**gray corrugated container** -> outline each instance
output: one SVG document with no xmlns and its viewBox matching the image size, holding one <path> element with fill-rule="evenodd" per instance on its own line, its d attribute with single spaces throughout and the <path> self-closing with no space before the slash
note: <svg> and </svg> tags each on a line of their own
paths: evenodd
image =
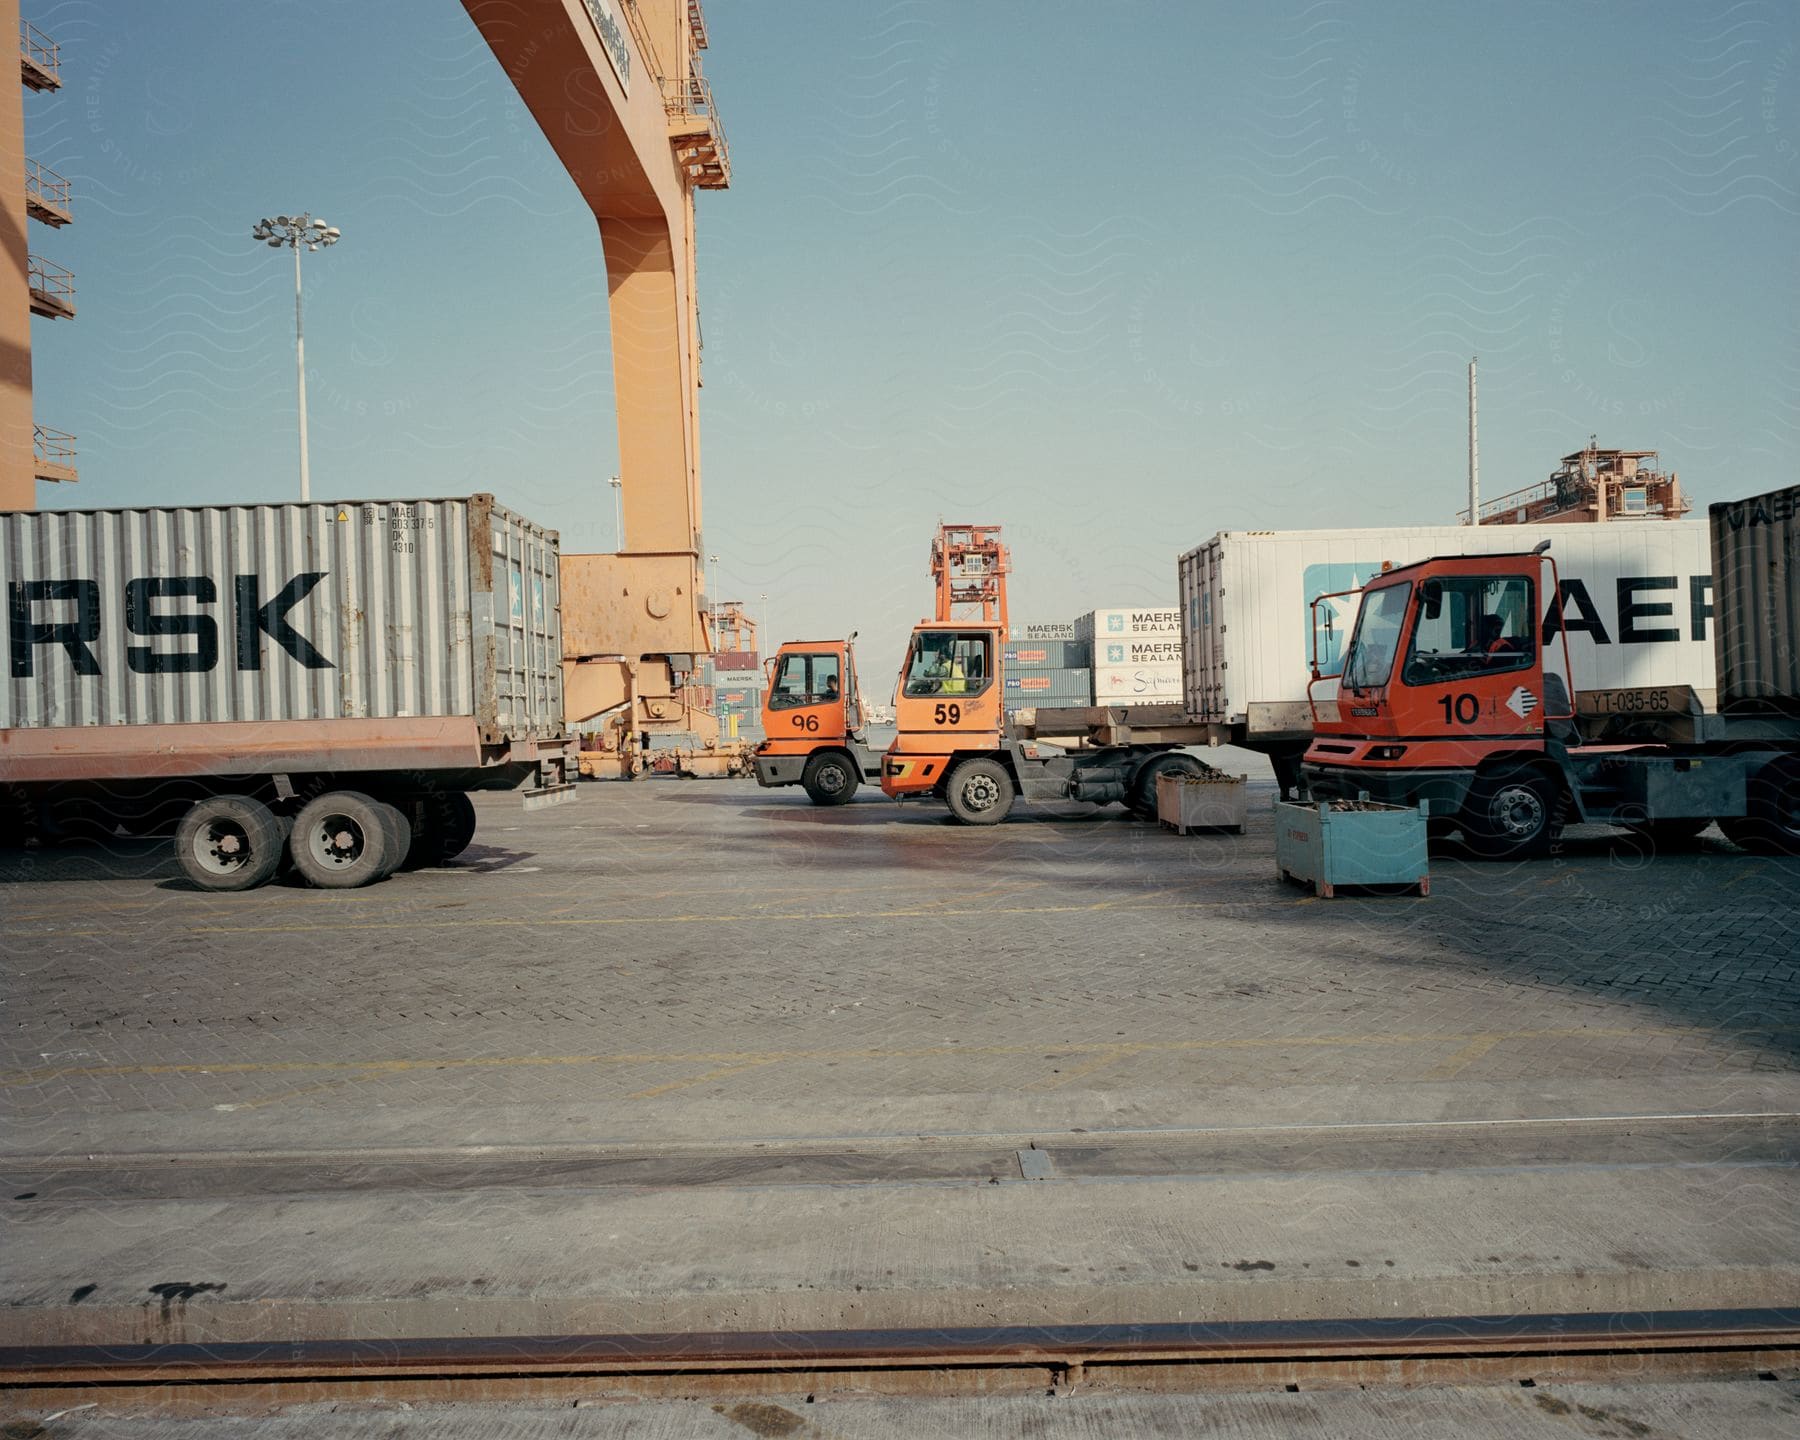
<svg viewBox="0 0 1800 1440">
<path fill-rule="evenodd" d="M 8 598 L 8 674 L 0 693 L 0 729 L 240 724 L 269 729 L 290 722 L 456 717 L 474 721 L 483 743 L 560 737 L 563 732 L 557 535 L 477 495 L 466 498 L 0 514 L 0 584 Z"/>
<path fill-rule="evenodd" d="M 1800 710 L 1800 653 L 1795 636 L 1800 633 L 1800 486 L 1747 499 L 1710 505 L 1709 513 L 1716 621 L 1715 636 L 1719 705 Z"/>
</svg>

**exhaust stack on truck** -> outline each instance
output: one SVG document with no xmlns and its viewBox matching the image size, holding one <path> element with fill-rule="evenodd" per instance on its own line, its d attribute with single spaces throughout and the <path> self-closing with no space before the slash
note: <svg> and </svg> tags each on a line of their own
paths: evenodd
<svg viewBox="0 0 1800 1440">
<path fill-rule="evenodd" d="M 527 804 L 571 798 L 563 718 L 557 536 L 478 495 L 448 499 L 0 514 L 0 584 L 7 606 L 5 683 L 0 684 L 0 787 L 48 838 L 156 831 L 178 812 L 177 854 L 185 874 L 204 889 L 249 889 L 290 859 L 312 883 L 339 888 L 377 880 L 400 864 L 448 858 L 473 834 L 468 790 L 527 788 Z"/>
</svg>

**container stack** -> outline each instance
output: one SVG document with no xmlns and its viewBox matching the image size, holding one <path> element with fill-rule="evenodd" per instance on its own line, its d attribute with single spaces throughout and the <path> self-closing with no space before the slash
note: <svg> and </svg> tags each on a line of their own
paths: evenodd
<svg viewBox="0 0 1800 1440">
<path fill-rule="evenodd" d="M 761 716 L 765 678 L 759 657 L 755 652 L 729 651 L 710 654 L 702 667 L 701 684 L 711 689 L 713 710 L 719 720 L 722 736 L 730 737 L 732 718 L 737 720 L 737 736 L 749 739 L 760 733 Z"/>
<path fill-rule="evenodd" d="M 1084 707 L 1092 703 L 1091 644 L 1077 638 L 1074 622 L 1013 623 L 1004 652 L 1005 691 L 1002 704 L 1008 714 L 1027 708 Z"/>
<path fill-rule="evenodd" d="M 1182 697 L 1182 644 L 1179 609 L 1172 607 L 1099 608 L 1079 618 L 1074 626 L 1076 641 L 1090 645 L 1093 704 L 1179 704 Z"/>
</svg>

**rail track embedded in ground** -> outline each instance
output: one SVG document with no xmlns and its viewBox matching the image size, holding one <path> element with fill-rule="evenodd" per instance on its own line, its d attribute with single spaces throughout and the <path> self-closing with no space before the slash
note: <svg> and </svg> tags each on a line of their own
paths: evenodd
<svg viewBox="0 0 1800 1440">
<path fill-rule="evenodd" d="M 0 1350 L 0 1386 L 11 1409 L 46 1410 L 97 1401 L 109 1408 L 232 1409 L 337 1400 L 374 1402 L 792 1393 L 1003 1393 L 1084 1388 L 1167 1391 L 1437 1384 L 1693 1378 L 1791 1379 L 1800 1369 L 1800 1308 L 1277 1322 L 474 1337 L 15 1347 Z"/>
</svg>

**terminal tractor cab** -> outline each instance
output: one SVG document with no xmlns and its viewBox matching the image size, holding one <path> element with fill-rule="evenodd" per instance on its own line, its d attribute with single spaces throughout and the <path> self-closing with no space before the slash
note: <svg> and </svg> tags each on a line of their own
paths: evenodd
<svg viewBox="0 0 1800 1440">
<path fill-rule="evenodd" d="M 752 763 L 759 784 L 768 788 L 801 785 L 814 805 L 833 806 L 849 803 L 864 780 L 879 781 L 882 755 L 868 746 L 866 715 L 856 671 L 852 634 L 844 640 L 785 642 L 768 662 L 762 721 L 765 738 L 758 746 Z"/>
</svg>

